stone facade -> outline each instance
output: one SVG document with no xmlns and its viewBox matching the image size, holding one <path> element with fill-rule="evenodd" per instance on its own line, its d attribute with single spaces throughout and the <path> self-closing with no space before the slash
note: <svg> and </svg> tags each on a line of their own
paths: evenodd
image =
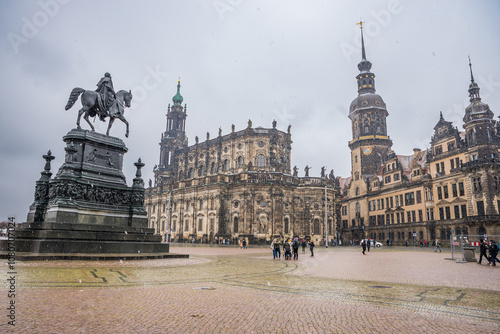
<svg viewBox="0 0 500 334">
<path fill-rule="evenodd" d="M 461 132 L 441 115 L 431 139 L 431 147 L 427 150 L 415 149 L 412 155 L 397 155 L 391 149 L 392 143 L 387 135 L 385 119 L 388 115 L 385 103 L 375 91 L 374 74 L 370 72 L 371 64 L 366 58 L 363 44 L 363 57 L 358 67 L 361 73 L 357 76 L 358 96 L 351 104 L 349 114 L 352 124 L 353 140 L 348 143 L 351 150 L 352 172 L 350 178 L 340 179 L 343 190 L 339 231 L 343 242 L 368 238 L 400 244 L 430 242 L 440 238 L 445 244 L 452 234 L 478 237 L 485 235 L 500 235 L 500 122 L 496 121 L 488 105 L 481 102 L 478 86 L 471 72 L 471 83 L 469 87 L 470 106 L 466 108 L 463 127 L 465 131 Z"/>
<path fill-rule="evenodd" d="M 338 184 L 332 171 L 328 177 L 323 170 L 322 177 L 309 177 L 307 168 L 305 177 L 299 177 L 297 169 L 291 170 L 291 149 L 292 142 L 290 128 L 285 132 L 277 129 L 275 120 L 271 128 L 253 127 L 249 119 L 247 129 L 236 131 L 233 124 L 231 133 L 223 135 L 220 129 L 217 137 L 211 139 L 209 132 L 202 143 L 197 136 L 194 145 L 189 146 L 185 131 L 187 113 L 186 106 L 182 107 L 179 82 L 173 105 L 168 107 L 167 126 L 160 143 L 160 164 L 154 167 L 155 180 L 146 191 L 145 203 L 150 227 L 175 241 L 216 242 L 227 239 L 231 242 L 244 239 L 251 244 L 271 241 L 274 237 L 285 238 L 297 237 L 311 239 L 321 244 L 327 234 L 329 240 L 336 238 L 336 221 L 339 196 Z M 325 232 L 325 215 L 328 222 Z"/>
</svg>

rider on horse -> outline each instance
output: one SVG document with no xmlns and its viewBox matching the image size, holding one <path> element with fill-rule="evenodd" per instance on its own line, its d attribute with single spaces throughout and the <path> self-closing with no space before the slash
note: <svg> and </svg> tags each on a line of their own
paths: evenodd
<svg viewBox="0 0 500 334">
<path fill-rule="evenodd" d="M 98 99 L 99 116 L 102 122 L 105 120 L 106 116 L 110 116 L 109 112 L 111 108 L 116 101 L 116 95 L 114 90 L 112 81 L 110 73 L 106 72 L 97 85 L 97 89 L 96 92 L 98 92 L 100 96 L 100 99 Z"/>
</svg>

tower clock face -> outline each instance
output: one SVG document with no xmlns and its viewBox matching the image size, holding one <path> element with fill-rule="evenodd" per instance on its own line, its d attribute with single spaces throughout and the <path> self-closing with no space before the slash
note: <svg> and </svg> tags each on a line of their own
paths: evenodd
<svg viewBox="0 0 500 334">
<path fill-rule="evenodd" d="M 370 147 L 364 147 L 363 149 L 363 153 L 366 155 L 370 155 L 372 152 L 372 148 Z"/>
</svg>

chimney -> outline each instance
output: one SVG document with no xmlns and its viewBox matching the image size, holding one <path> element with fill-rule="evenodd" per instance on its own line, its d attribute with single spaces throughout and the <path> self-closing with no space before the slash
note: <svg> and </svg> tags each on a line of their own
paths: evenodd
<svg viewBox="0 0 500 334">
<path fill-rule="evenodd" d="M 415 159 L 419 153 L 420 151 L 421 153 L 421 149 L 418 148 L 414 148 L 413 150 Z"/>
</svg>

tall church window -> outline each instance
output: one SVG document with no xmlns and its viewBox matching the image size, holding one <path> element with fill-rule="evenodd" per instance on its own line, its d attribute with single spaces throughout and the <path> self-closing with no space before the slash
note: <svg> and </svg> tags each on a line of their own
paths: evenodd
<svg viewBox="0 0 500 334">
<path fill-rule="evenodd" d="M 203 231 L 203 219 L 201 218 L 199 218 L 198 231 Z"/>
<path fill-rule="evenodd" d="M 238 233 L 238 217 L 234 217 L 234 233 Z"/>
<path fill-rule="evenodd" d="M 189 176 L 187 177 L 192 178 L 194 177 L 194 173 L 193 168 L 190 168 L 188 174 Z"/>
<path fill-rule="evenodd" d="M 243 157 L 241 156 L 239 156 L 237 162 L 237 166 L 238 168 L 242 168 L 243 164 Z"/>
<path fill-rule="evenodd" d="M 205 173 L 205 169 L 204 165 L 201 165 L 198 172 L 198 176 L 203 176 Z"/>
<path fill-rule="evenodd" d="M 284 233 L 289 233 L 289 222 L 288 218 L 285 218 L 284 221 Z"/>
<path fill-rule="evenodd" d="M 314 220 L 313 229 L 313 234 L 320 234 L 320 227 L 319 220 L 317 219 Z"/>
<path fill-rule="evenodd" d="M 266 165 L 265 156 L 263 154 L 259 154 L 257 157 L 257 167 L 265 167 Z"/>
<path fill-rule="evenodd" d="M 224 159 L 223 167 L 223 171 L 227 172 L 228 170 L 229 172 L 229 161 L 227 158 L 225 161 Z"/>
<path fill-rule="evenodd" d="M 356 196 L 359 196 L 360 191 L 358 186 L 355 191 Z"/>
<path fill-rule="evenodd" d="M 211 174 L 215 174 L 216 172 L 216 166 L 215 162 L 212 162 L 211 166 L 210 171 Z"/>
</svg>

